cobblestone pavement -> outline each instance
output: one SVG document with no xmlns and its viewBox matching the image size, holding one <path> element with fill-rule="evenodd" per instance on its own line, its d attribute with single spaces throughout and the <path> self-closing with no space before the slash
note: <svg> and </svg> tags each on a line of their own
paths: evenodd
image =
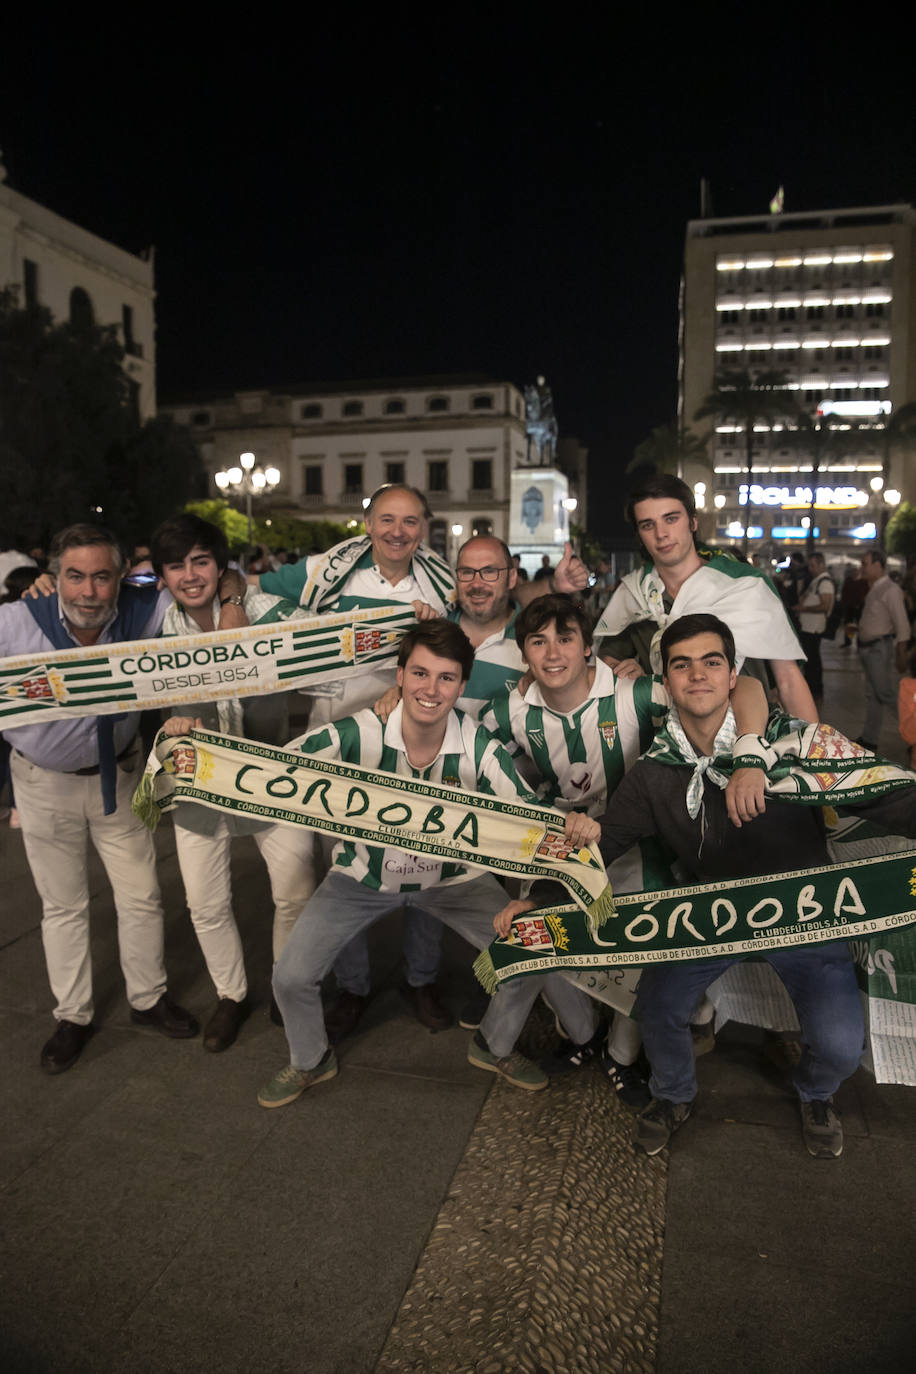
<svg viewBox="0 0 916 1374">
<path fill-rule="evenodd" d="M 548 1092 L 526 1094 L 498 1082 L 487 1099 L 377 1367 L 377 1374 L 461 1372 L 549 1374 L 650 1374 L 654 1370 L 660 1303 L 666 1161 L 636 1155 L 631 1142 L 632 1117 L 619 1105 L 598 1067 L 591 1065 L 552 1083 Z"/>
</svg>

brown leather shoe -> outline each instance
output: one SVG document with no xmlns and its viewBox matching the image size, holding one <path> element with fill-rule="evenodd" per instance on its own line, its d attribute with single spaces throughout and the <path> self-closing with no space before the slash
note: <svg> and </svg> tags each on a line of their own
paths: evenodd
<svg viewBox="0 0 916 1374">
<path fill-rule="evenodd" d="M 330 1044 L 335 1045 L 354 1030 L 369 1002 L 369 997 L 355 994 L 342 989 L 334 1002 L 324 1013 L 325 1027 Z"/>
<path fill-rule="evenodd" d="M 92 1024 L 79 1024 L 64 1020 L 60 1020 L 54 1033 L 44 1046 L 41 1052 L 40 1062 L 43 1070 L 49 1074 L 57 1074 L 65 1071 L 74 1065 L 93 1032 Z"/>
<path fill-rule="evenodd" d="M 414 1009 L 417 1019 L 425 1026 L 434 1032 L 448 1029 L 453 1023 L 453 1016 L 441 1001 L 436 983 L 432 983 L 415 987 L 404 981 L 401 985 L 401 992 Z"/>
<path fill-rule="evenodd" d="M 238 1034 L 239 1029 L 247 1014 L 246 1002 L 237 1002 L 228 998 L 220 998 L 213 1014 L 203 1030 L 203 1048 L 215 1054 L 224 1051 L 233 1044 Z"/>
</svg>

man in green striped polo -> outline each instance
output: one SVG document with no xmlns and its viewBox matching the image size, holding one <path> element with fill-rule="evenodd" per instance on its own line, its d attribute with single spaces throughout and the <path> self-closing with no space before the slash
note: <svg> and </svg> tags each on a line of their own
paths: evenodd
<svg viewBox="0 0 916 1374">
<path fill-rule="evenodd" d="M 335 846 L 331 871 L 309 901 L 276 965 L 272 982 L 289 1043 L 290 1060 L 259 1093 L 259 1104 L 268 1108 L 285 1106 L 310 1087 L 337 1074 L 337 1061 L 326 1036 L 319 984 L 346 943 L 384 915 L 401 907 L 412 908 L 454 928 L 480 950 L 492 940 L 492 919 L 505 905 L 506 894 L 493 875 L 424 855 L 343 840 Z M 509 801 L 532 800 L 503 747 L 469 717 L 453 711 L 471 670 L 474 650 L 459 627 L 445 619 L 423 622 L 404 636 L 399 651 L 398 681 L 403 698 L 384 724 L 370 709 L 328 725 L 292 745 L 313 757 L 340 759 L 391 774 L 491 795 Z M 545 1073 L 513 1049 L 537 992 L 523 978 L 496 995 L 468 1052 L 469 1062 L 531 1092 L 548 1086 Z M 592 1029 L 591 1015 L 576 990 L 558 976 L 551 980 L 551 997 L 571 1034 L 587 1039 Z M 566 834 L 576 843 L 583 818 L 570 815 Z M 476 857 L 472 836 L 460 839 L 470 858 Z"/>
</svg>

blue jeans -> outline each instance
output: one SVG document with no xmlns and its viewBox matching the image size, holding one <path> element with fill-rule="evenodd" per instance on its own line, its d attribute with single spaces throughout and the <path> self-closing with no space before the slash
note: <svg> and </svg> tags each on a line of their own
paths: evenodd
<svg viewBox="0 0 916 1374">
<path fill-rule="evenodd" d="M 864 1020 L 852 958 L 845 941 L 816 947 L 773 949 L 763 955 L 784 983 L 797 1011 L 803 1044 L 802 1058 L 793 1073 L 793 1084 L 802 1102 L 830 1098 L 841 1082 L 856 1070 L 864 1045 Z M 678 1103 L 692 1102 L 698 1092 L 689 1019 L 700 996 L 738 958 L 726 957 L 699 962 L 658 964 L 644 968 L 638 988 L 635 1010 L 652 1070 L 649 1087 L 654 1097 Z"/>
<path fill-rule="evenodd" d="M 418 987 L 433 983 L 436 979 L 441 961 L 442 925 L 424 913 L 408 907 L 404 915 L 403 938 L 404 967 L 406 980 L 411 987 Z M 371 986 L 368 940 L 362 932 L 352 939 L 334 961 L 333 969 L 338 988 L 359 996 L 368 997 Z"/>
<path fill-rule="evenodd" d="M 858 651 L 865 677 L 866 710 L 861 738 L 871 746 L 878 747 L 884 707 L 889 707 L 895 714 L 899 684 L 899 676 L 896 670 L 896 647 L 893 635 L 865 644 L 859 644 Z"/>
<path fill-rule="evenodd" d="M 378 892 L 335 870 L 328 874 L 308 902 L 273 970 L 273 991 L 284 1020 L 292 1066 L 310 1070 L 320 1062 L 328 1048 L 319 985 L 345 945 L 381 917 L 402 907 L 449 925 L 477 949 L 484 949 L 495 937 L 492 919 L 507 903 L 507 893 L 489 873 L 465 881 L 406 892 Z M 503 985 L 493 997 L 480 1029 L 491 1051 L 500 1058 L 510 1053 L 538 994 L 544 991 L 570 1037 L 578 1043 L 585 1043 L 594 1032 L 595 1018 L 590 998 L 557 973 L 546 977 L 521 977 Z"/>
</svg>

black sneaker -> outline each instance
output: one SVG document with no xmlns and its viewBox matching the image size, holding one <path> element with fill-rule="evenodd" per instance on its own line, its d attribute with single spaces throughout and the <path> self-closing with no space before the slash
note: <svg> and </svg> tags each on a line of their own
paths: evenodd
<svg viewBox="0 0 916 1374">
<path fill-rule="evenodd" d="M 635 1145 L 651 1156 L 660 1152 L 667 1144 L 671 1136 L 693 1114 L 694 1102 L 676 1103 L 663 1099 L 652 1099 L 649 1104 L 639 1115 L 636 1120 L 633 1139 Z"/>
<path fill-rule="evenodd" d="M 651 1097 L 646 1077 L 638 1063 L 624 1065 L 615 1060 L 606 1050 L 601 1057 L 601 1066 L 620 1100 L 630 1109 L 640 1111 L 649 1105 Z"/>
<path fill-rule="evenodd" d="M 831 1099 L 800 1102 L 802 1132 L 806 1147 L 811 1156 L 817 1158 L 837 1158 L 842 1154 L 844 1141 L 842 1123 Z"/>
<path fill-rule="evenodd" d="M 541 1057 L 538 1062 L 542 1070 L 550 1076 L 561 1076 L 571 1073 L 597 1057 L 602 1049 L 607 1033 L 607 1026 L 602 1022 L 591 1038 L 585 1044 L 579 1045 L 567 1038 L 563 1038 L 555 1050 Z"/>
</svg>

